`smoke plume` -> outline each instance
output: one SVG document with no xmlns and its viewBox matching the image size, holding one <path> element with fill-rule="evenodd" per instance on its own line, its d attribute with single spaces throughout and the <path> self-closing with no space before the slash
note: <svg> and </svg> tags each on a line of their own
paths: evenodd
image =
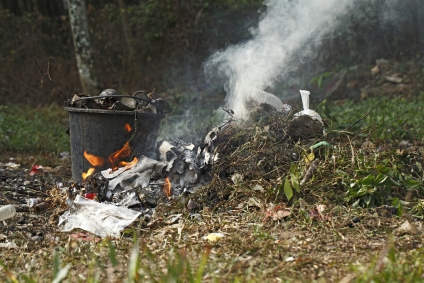
<svg viewBox="0 0 424 283">
<path fill-rule="evenodd" d="M 205 69 L 208 74 L 217 74 L 225 78 L 225 90 L 227 94 L 226 100 L 227 106 L 234 111 L 237 117 L 242 118 L 248 114 L 245 103 L 250 98 L 260 95 L 260 91 L 272 86 L 273 81 L 284 78 L 297 67 L 296 61 L 308 60 L 316 55 L 316 51 L 325 36 L 336 28 L 342 17 L 349 9 L 349 0 L 268 0 L 263 3 L 268 9 L 256 28 L 251 28 L 252 39 L 246 42 L 231 46 L 222 51 L 217 52 L 208 59 L 205 65 Z"/>
</svg>

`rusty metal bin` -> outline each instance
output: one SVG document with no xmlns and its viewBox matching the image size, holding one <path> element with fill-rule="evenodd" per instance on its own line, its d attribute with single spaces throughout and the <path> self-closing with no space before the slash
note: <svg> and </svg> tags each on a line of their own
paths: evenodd
<svg viewBox="0 0 424 283">
<path fill-rule="evenodd" d="M 130 159 L 144 155 L 152 158 L 156 158 L 156 142 L 161 120 L 166 116 L 164 115 L 145 113 L 141 113 L 134 111 L 125 111 L 88 109 L 65 107 L 69 117 L 69 130 L 71 149 L 72 173 L 74 182 L 82 182 L 82 173 L 93 167 L 84 157 L 84 151 L 97 156 L 102 157 L 107 161 L 110 154 L 120 150 L 128 140 L 132 151 Z M 102 167 L 96 167 L 96 172 L 109 168 L 111 165 L 106 162 Z M 125 128 L 125 124 L 129 124 L 132 130 L 129 133 Z"/>
</svg>

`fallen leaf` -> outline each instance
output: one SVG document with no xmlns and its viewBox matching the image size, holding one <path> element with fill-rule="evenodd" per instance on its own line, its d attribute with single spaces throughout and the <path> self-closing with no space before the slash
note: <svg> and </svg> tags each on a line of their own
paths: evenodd
<svg viewBox="0 0 424 283">
<path fill-rule="evenodd" d="M 88 234 L 79 232 L 81 233 L 76 233 L 70 234 L 70 237 L 71 239 L 75 239 L 80 241 L 89 242 L 94 242 L 96 243 L 100 241 L 100 238 L 98 237 L 92 236 Z"/>
<path fill-rule="evenodd" d="M 165 221 L 165 224 L 169 224 L 168 225 L 176 223 L 182 216 L 184 214 L 175 214 L 177 215 L 172 215 L 167 218 L 169 219 Z"/>
<path fill-rule="evenodd" d="M 264 194 L 265 190 L 261 185 L 256 184 L 252 189 L 252 190 L 257 191 L 263 192 Z"/>
<path fill-rule="evenodd" d="M 327 206 L 322 204 L 316 204 L 316 208 L 318 212 L 318 213 L 322 214 L 327 208 Z"/>
<path fill-rule="evenodd" d="M 280 219 L 287 217 L 291 214 L 291 211 L 287 210 L 280 210 L 276 212 L 276 216 L 279 220 Z"/>
<path fill-rule="evenodd" d="M 315 159 L 315 155 L 313 151 L 308 154 L 306 156 L 304 161 L 306 162 L 304 163 L 308 163 L 307 164 L 311 162 Z"/>
<path fill-rule="evenodd" d="M 371 69 L 371 73 L 374 75 L 379 73 L 380 71 L 380 67 L 379 69 L 378 65 L 377 65 Z"/>
<path fill-rule="evenodd" d="M 264 216 L 263 222 L 264 222 L 269 218 L 271 217 L 274 220 L 279 220 L 288 217 L 291 213 L 292 212 L 288 209 L 286 209 L 286 204 L 274 206 L 274 204 L 270 203 L 267 205 L 268 207 L 265 213 L 265 218 Z"/>
</svg>

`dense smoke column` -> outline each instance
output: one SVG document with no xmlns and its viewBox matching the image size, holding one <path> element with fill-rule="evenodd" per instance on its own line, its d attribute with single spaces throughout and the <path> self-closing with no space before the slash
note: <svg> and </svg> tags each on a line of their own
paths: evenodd
<svg viewBox="0 0 424 283">
<path fill-rule="evenodd" d="M 325 35 L 334 30 L 340 22 L 341 16 L 348 12 L 350 0 L 323 0 L 315 1 L 303 0 L 291 1 L 269 0 L 264 3 L 267 7 L 265 15 L 259 22 L 258 27 L 251 30 L 252 39 L 246 42 L 231 46 L 222 51 L 217 52 L 208 59 L 205 65 L 206 73 L 226 77 L 225 89 L 227 93 L 227 107 L 231 108 L 240 119 L 248 115 L 245 106 L 245 101 L 250 97 L 257 95 L 258 91 L 271 86 L 273 81 L 278 78 L 283 78 L 296 69 L 297 65 L 292 63 L 295 56 L 298 61 L 313 58 Z"/>
</svg>

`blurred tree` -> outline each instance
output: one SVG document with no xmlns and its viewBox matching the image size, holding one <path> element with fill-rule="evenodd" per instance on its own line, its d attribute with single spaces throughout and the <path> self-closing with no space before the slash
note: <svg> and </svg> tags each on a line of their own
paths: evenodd
<svg viewBox="0 0 424 283">
<path fill-rule="evenodd" d="M 73 38 L 75 53 L 81 86 L 83 93 L 87 94 L 98 95 L 100 92 L 100 85 L 98 81 L 97 73 L 95 67 L 93 55 L 93 51 L 90 40 L 86 9 L 86 5 L 85 0 L 68 0 L 68 8 Z"/>
<path fill-rule="evenodd" d="M 127 13 L 127 9 L 124 0 L 118 0 L 118 3 L 120 11 L 121 21 L 123 32 L 124 37 L 129 53 L 128 59 L 129 61 L 133 60 L 134 56 L 134 51 L 133 47 L 131 30 L 130 30 L 128 18 Z"/>
<path fill-rule="evenodd" d="M 420 43 L 424 44 L 424 1 L 418 1 L 418 21 L 419 33 Z"/>
</svg>

